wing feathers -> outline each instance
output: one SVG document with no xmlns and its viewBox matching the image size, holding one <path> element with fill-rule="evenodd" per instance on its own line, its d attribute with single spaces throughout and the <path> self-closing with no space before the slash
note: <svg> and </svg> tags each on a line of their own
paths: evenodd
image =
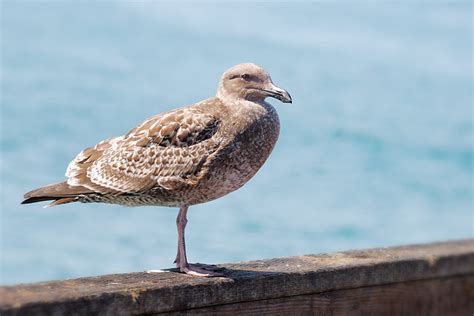
<svg viewBox="0 0 474 316">
<path fill-rule="evenodd" d="M 66 173 L 68 185 L 81 186 L 96 192 L 105 194 L 142 193 L 158 185 L 166 189 L 172 189 L 181 185 L 186 181 L 194 183 L 191 179 L 199 173 L 205 162 L 218 146 L 218 142 L 213 137 L 219 128 L 219 120 L 211 115 L 200 112 L 196 107 L 188 107 L 152 117 L 133 129 L 124 136 L 114 138 L 103 141 L 93 147 L 88 148 L 79 153 L 75 159 L 69 165 Z"/>
<path fill-rule="evenodd" d="M 65 182 L 49 185 L 29 192 L 24 195 L 24 200 L 21 204 L 25 204 L 43 201 L 52 200 L 58 200 L 66 198 L 71 202 L 79 195 L 91 193 L 93 192 L 87 188 L 80 186 L 71 186 Z"/>
</svg>

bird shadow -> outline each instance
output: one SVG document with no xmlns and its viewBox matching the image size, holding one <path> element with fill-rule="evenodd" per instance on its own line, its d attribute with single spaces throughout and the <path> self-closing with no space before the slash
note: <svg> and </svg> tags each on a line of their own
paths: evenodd
<svg viewBox="0 0 474 316">
<path fill-rule="evenodd" d="M 214 271 L 220 274 L 216 276 L 206 277 L 210 279 L 217 278 L 224 278 L 236 280 L 239 279 L 251 279 L 263 277 L 282 275 L 286 274 L 285 272 L 271 271 L 261 271 L 257 270 L 243 269 L 231 267 L 218 266 Z M 166 273 L 166 272 L 174 274 L 177 276 L 182 276 L 187 274 L 182 272 L 177 268 L 165 268 L 167 269 L 153 270 L 148 270 L 147 273 L 155 273 L 157 272 Z"/>
</svg>

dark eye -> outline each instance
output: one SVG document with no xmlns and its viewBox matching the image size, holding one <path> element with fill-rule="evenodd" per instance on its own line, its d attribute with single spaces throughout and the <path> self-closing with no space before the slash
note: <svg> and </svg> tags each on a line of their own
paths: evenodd
<svg viewBox="0 0 474 316">
<path fill-rule="evenodd" d="M 250 81 L 251 80 L 251 76 L 248 74 L 244 74 L 240 76 L 242 77 L 241 78 L 245 80 L 246 81 Z"/>
</svg>

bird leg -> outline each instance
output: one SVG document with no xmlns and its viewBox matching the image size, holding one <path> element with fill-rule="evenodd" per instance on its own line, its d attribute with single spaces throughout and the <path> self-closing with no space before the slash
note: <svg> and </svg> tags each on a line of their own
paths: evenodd
<svg viewBox="0 0 474 316">
<path fill-rule="evenodd" d="M 214 276 L 222 276 L 222 274 L 214 271 L 222 270 L 223 269 L 213 265 L 208 265 L 199 263 L 193 264 L 188 263 L 187 261 L 185 243 L 185 236 L 184 238 L 186 223 L 187 225 L 187 214 L 188 206 L 185 205 L 180 208 L 176 221 L 178 233 L 178 249 L 176 258 L 174 262 L 181 272 L 192 275 L 197 276 L 209 277 Z"/>
<path fill-rule="evenodd" d="M 185 242 L 184 235 L 185 227 L 187 223 L 187 218 L 186 213 L 187 215 L 188 206 L 181 206 L 178 215 L 176 219 L 176 223 L 178 232 L 178 243 L 177 254 L 175 259 L 174 262 L 177 266 L 178 268 L 181 263 L 181 253 L 185 254 L 184 255 L 184 262 L 187 262 L 185 246 Z"/>
</svg>

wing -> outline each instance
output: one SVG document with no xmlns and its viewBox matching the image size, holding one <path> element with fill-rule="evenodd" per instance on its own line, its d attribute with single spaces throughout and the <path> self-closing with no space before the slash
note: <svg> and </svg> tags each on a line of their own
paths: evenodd
<svg viewBox="0 0 474 316">
<path fill-rule="evenodd" d="M 167 190 L 179 189 L 181 185 L 194 185 L 203 174 L 206 161 L 216 150 L 219 144 L 214 136 L 219 127 L 219 120 L 213 116 L 202 112 L 198 107 L 187 107 L 155 116 L 150 118 L 123 136 L 105 140 L 93 147 L 83 150 L 69 165 L 66 174 L 69 185 L 79 185 L 104 194 L 142 193 L 158 185 Z"/>
</svg>

